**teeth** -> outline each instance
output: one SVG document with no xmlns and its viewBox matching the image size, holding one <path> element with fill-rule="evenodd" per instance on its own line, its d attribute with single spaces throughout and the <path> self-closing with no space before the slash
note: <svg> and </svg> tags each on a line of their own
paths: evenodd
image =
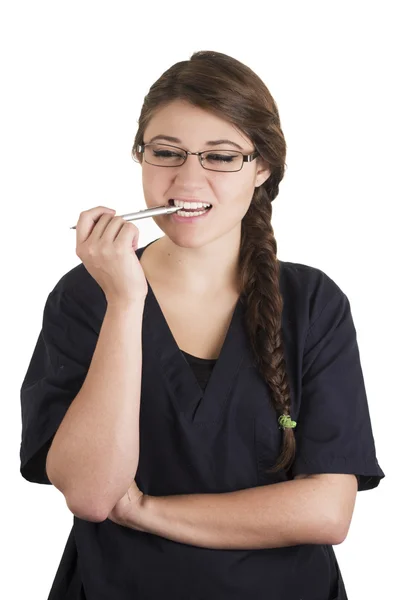
<svg viewBox="0 0 397 600">
<path fill-rule="evenodd" d="M 199 210 L 204 208 L 211 207 L 212 205 L 208 203 L 194 202 L 186 202 L 175 200 L 173 200 L 175 206 L 177 206 L 181 208 L 181 209 L 185 208 L 186 209 L 199 209 Z"/>
<path fill-rule="evenodd" d="M 206 209 L 205 209 L 201 211 L 189 211 L 179 210 L 175 213 L 179 216 L 186 217 L 193 217 L 201 215 L 205 213 L 206 211 Z"/>
</svg>

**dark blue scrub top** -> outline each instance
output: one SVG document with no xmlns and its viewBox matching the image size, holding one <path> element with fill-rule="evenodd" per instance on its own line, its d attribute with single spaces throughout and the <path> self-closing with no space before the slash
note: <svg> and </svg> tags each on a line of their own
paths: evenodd
<svg viewBox="0 0 397 600">
<path fill-rule="evenodd" d="M 356 335 L 348 298 L 331 278 L 318 268 L 280 260 L 280 287 L 284 303 L 282 321 L 285 355 L 292 396 L 291 417 L 298 422 L 295 431 L 298 452 L 290 470 L 270 475 L 265 470 L 274 464 L 280 452 L 282 437 L 270 399 L 270 390 L 256 370 L 243 322 L 244 304 L 242 296 L 237 303 L 219 358 L 213 361 L 198 359 L 179 349 L 149 283 L 143 316 L 142 337 L 143 354 L 140 420 L 140 454 L 136 482 L 141 491 L 152 496 L 162 495 L 228 492 L 290 480 L 298 473 L 348 473 L 357 475 L 359 491 L 374 489 L 385 475 L 378 465 Z M 152 600 L 162 598 L 177 600 L 337 600 L 348 598 L 332 546 L 315 544 L 256 550 L 220 550 L 189 545 L 117 525 L 108 519 L 97 524 L 74 517 L 73 524 L 48 600 Z M 22 476 L 30 482 L 51 484 L 45 472 L 46 453 L 67 410 L 82 385 L 89 368 L 107 306 L 103 291 L 81 263 L 63 276 L 49 295 L 44 308 L 42 327 L 21 389 L 22 435 L 20 454 Z M 135 251 L 139 258 L 149 244 Z M 282 511 L 274 517 L 282 519 Z"/>
</svg>

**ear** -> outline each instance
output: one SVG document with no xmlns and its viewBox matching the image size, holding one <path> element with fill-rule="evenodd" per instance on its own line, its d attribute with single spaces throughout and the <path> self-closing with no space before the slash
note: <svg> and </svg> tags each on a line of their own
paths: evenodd
<svg viewBox="0 0 397 600">
<path fill-rule="evenodd" d="M 257 166 L 255 182 L 255 187 L 259 187 L 261 185 L 270 177 L 271 173 L 270 164 L 261 157 L 257 157 Z"/>
</svg>

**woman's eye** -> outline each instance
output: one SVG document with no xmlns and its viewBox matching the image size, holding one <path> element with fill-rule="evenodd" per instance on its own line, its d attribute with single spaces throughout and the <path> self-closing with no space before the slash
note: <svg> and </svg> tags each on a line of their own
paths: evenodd
<svg viewBox="0 0 397 600">
<path fill-rule="evenodd" d="M 212 155 L 207 155 L 207 160 L 212 160 L 220 162 L 232 162 L 236 156 L 225 155 L 217 154 L 210 154 Z"/>
<path fill-rule="evenodd" d="M 181 155 L 177 153 L 173 153 L 169 151 L 154 151 L 155 156 L 163 157 L 165 158 L 170 157 L 181 156 Z"/>
</svg>

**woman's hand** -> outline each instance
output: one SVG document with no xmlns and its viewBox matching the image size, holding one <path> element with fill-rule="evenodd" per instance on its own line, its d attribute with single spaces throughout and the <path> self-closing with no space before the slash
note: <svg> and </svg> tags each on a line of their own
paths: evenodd
<svg viewBox="0 0 397 600">
<path fill-rule="evenodd" d="M 136 253 L 139 242 L 140 231 L 134 223 L 127 222 L 120 216 L 114 216 L 115 210 L 102 206 L 97 207 L 81 212 L 76 227 L 76 254 L 80 258 L 89 274 L 93 277 L 102 289 L 108 303 L 120 303 L 128 305 L 136 300 L 144 300 L 149 292 L 145 274 Z"/>
<path fill-rule="evenodd" d="M 134 479 L 126 493 L 116 504 L 108 515 L 108 519 L 120 525 L 139 530 L 140 531 L 146 531 L 143 527 L 143 503 L 145 495 L 139 489 Z"/>
</svg>

